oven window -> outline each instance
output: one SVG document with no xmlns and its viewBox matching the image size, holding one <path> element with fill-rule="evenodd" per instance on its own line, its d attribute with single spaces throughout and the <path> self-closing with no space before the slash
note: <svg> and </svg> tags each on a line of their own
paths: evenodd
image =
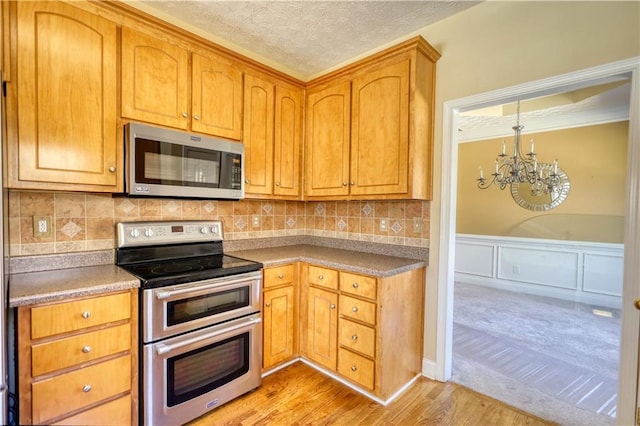
<svg viewBox="0 0 640 426">
<path fill-rule="evenodd" d="M 250 333 L 246 332 L 237 336 L 167 359 L 167 405 L 171 407 L 199 396 L 222 386 L 249 372 L 249 349 Z"/>
<path fill-rule="evenodd" d="M 201 318 L 207 317 L 249 306 L 250 306 L 250 286 L 245 286 L 232 289 L 178 300 L 167 303 L 167 325 L 171 326 Z"/>
<path fill-rule="evenodd" d="M 210 187 L 215 188 L 219 187 L 220 179 L 220 161 L 221 155 L 220 151 L 201 149 L 182 145 L 136 138 L 135 150 L 136 168 L 136 182 L 140 183 L 182 186 Z"/>
</svg>

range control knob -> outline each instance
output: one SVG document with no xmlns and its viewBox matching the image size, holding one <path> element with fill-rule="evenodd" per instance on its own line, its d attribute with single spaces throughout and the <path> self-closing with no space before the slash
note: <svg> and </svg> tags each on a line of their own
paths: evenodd
<svg viewBox="0 0 640 426">
<path fill-rule="evenodd" d="M 154 234 L 153 230 L 151 228 L 147 228 L 144 233 L 145 236 L 148 237 L 152 237 Z"/>
<path fill-rule="evenodd" d="M 203 234 L 207 234 L 208 232 L 208 228 L 206 227 L 202 227 L 201 229 L 200 227 L 200 232 Z"/>
<path fill-rule="evenodd" d="M 211 227 L 211 231 L 213 235 L 214 234 L 218 235 L 220 233 L 219 230 L 219 226 L 217 225 L 215 225 Z"/>
<path fill-rule="evenodd" d="M 136 228 L 132 228 L 130 231 L 130 235 L 132 238 L 136 238 L 140 236 L 140 231 Z"/>
</svg>

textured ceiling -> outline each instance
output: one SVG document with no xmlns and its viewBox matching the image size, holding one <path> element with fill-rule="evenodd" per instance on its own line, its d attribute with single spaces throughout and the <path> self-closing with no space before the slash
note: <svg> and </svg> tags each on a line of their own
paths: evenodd
<svg viewBox="0 0 640 426">
<path fill-rule="evenodd" d="M 263 58 L 269 59 L 276 68 L 294 73 L 295 77 L 306 80 L 387 44 L 408 36 L 431 24 L 479 3 L 474 1 L 454 1 L 448 0 L 430 1 L 257 1 L 155 0 L 129 3 L 150 13 L 160 12 L 212 36 L 213 41 L 226 41 L 232 44 L 219 43 L 229 47 L 238 46 Z"/>
</svg>

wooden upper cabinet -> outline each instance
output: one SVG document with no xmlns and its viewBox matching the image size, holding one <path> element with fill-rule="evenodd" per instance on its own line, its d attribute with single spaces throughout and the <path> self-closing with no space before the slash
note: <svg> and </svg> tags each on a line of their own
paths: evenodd
<svg viewBox="0 0 640 426">
<path fill-rule="evenodd" d="M 193 131 L 236 140 L 240 140 L 242 136 L 243 86 L 243 72 L 213 57 L 207 57 L 197 54 L 192 54 L 192 118 L 191 127 Z"/>
<path fill-rule="evenodd" d="M 16 20 L 11 22 L 15 29 L 15 37 L 10 40 L 15 76 L 7 85 L 8 186 L 12 188 L 39 189 L 81 190 L 108 192 L 117 192 L 118 179 L 116 172 L 121 160 L 117 127 L 116 91 L 117 85 L 117 24 L 70 5 L 59 2 L 16 2 L 9 7 L 16 7 Z"/>
<path fill-rule="evenodd" d="M 299 197 L 301 192 L 300 184 L 301 166 L 300 160 L 301 156 L 303 105 L 303 90 L 276 85 L 275 92 L 275 121 L 273 174 L 274 172 L 274 186 L 273 191 L 274 195 L 294 197 Z"/>
<path fill-rule="evenodd" d="M 407 192 L 408 180 L 409 122 L 408 118 L 409 98 L 409 74 L 410 60 L 404 61 L 375 70 L 353 80 L 352 87 L 352 110 L 350 176 L 351 194 L 358 195 L 403 194 Z"/>
<path fill-rule="evenodd" d="M 251 75 L 247 73 L 244 84 L 244 129 L 243 142 L 245 146 L 245 193 L 260 194 L 268 195 L 272 193 L 273 183 L 273 146 L 274 124 L 274 83 Z"/>
<path fill-rule="evenodd" d="M 350 118 L 351 96 L 351 86 L 349 81 L 341 84 L 323 88 L 319 90 L 309 90 L 307 96 L 306 119 L 306 127 L 305 192 L 306 196 L 347 196 L 349 191 Z"/>
<path fill-rule="evenodd" d="M 122 73 L 121 77 L 122 101 L 122 115 L 128 118 L 186 130 L 190 121 L 189 112 L 189 52 L 180 47 L 123 26 L 122 31 Z"/>
</svg>

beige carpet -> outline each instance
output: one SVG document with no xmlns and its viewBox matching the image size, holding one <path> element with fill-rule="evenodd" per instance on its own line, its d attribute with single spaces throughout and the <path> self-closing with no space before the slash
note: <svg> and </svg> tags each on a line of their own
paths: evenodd
<svg viewBox="0 0 640 426">
<path fill-rule="evenodd" d="M 593 315 L 592 306 L 542 297 L 509 292 L 476 285 L 456 283 L 454 298 L 454 344 L 453 381 L 498 399 L 541 417 L 567 425 L 615 425 L 620 319 L 619 311 L 599 308 L 612 313 L 612 318 Z"/>
</svg>

